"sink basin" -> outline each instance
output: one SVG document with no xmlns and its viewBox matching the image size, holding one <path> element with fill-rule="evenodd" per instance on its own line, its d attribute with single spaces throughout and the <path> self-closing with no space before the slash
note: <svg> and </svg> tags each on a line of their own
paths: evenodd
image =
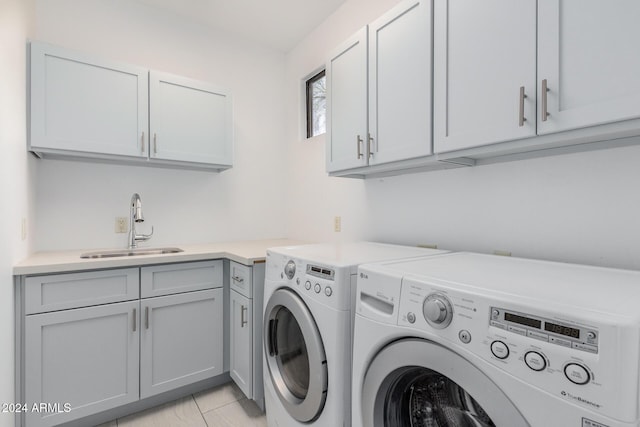
<svg viewBox="0 0 640 427">
<path fill-rule="evenodd" d="M 110 250 L 91 252 L 83 253 L 80 257 L 85 259 L 92 258 L 104 258 L 119 257 L 143 255 L 148 255 L 167 254 L 183 252 L 183 250 L 175 247 L 166 247 L 164 248 L 138 248 L 132 249 Z"/>
</svg>

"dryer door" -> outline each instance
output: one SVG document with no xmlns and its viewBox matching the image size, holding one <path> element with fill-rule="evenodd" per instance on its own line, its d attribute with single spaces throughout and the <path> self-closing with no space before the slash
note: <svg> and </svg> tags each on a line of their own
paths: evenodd
<svg viewBox="0 0 640 427">
<path fill-rule="evenodd" d="M 490 427 L 499 426 L 524 427 L 529 425 L 504 391 L 475 366 L 456 353 L 438 344 L 423 339 L 405 339 L 391 343 L 377 354 L 371 363 L 365 377 L 362 392 L 362 413 L 364 425 L 379 427 L 429 426 L 446 427 Z"/>
<path fill-rule="evenodd" d="M 298 295 L 288 289 L 278 289 L 269 299 L 266 305 L 264 323 L 264 343 L 266 359 L 272 383 L 282 405 L 293 418 L 301 422 L 308 422 L 317 418 L 323 409 L 326 398 L 327 384 L 327 370 L 324 346 L 314 318 L 306 305 Z"/>
</svg>

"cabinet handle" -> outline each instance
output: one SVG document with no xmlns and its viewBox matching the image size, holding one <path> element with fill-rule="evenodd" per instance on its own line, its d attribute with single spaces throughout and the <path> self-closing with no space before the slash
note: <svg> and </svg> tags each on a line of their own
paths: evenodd
<svg viewBox="0 0 640 427">
<path fill-rule="evenodd" d="M 232 280 L 235 282 L 239 283 L 243 283 L 244 282 L 244 278 L 237 276 L 232 276 Z"/>
<path fill-rule="evenodd" d="M 137 326 L 137 318 L 136 314 L 137 312 L 136 308 L 133 308 L 133 317 L 132 315 L 133 323 L 133 332 L 136 332 Z"/>
<path fill-rule="evenodd" d="M 144 154 L 145 152 L 145 133 L 143 130 L 141 137 L 141 153 Z"/>
<path fill-rule="evenodd" d="M 157 154 L 157 135 L 158 134 L 154 133 L 153 141 L 154 149 L 154 154 Z"/>
<path fill-rule="evenodd" d="M 248 322 L 249 321 L 245 320 L 245 312 L 247 309 L 247 307 L 243 305 L 241 305 L 241 327 L 244 327 Z"/>
<path fill-rule="evenodd" d="M 526 120 L 524 116 L 524 102 L 527 97 L 525 93 L 525 87 L 521 85 L 520 89 L 519 102 L 519 127 L 523 127 Z"/>
<path fill-rule="evenodd" d="M 541 120 L 543 121 L 547 121 L 547 117 L 551 114 L 548 113 L 547 102 L 547 98 L 548 98 L 547 94 L 550 90 L 547 85 L 547 79 L 543 79 L 542 82 L 542 105 Z"/>
<path fill-rule="evenodd" d="M 373 152 L 373 148 L 374 138 L 370 135 L 372 134 L 368 133 L 368 142 L 367 146 L 368 156 L 369 158 L 373 157 L 374 153 Z"/>
<path fill-rule="evenodd" d="M 149 306 L 145 307 L 145 328 L 148 329 L 149 329 Z"/>
<path fill-rule="evenodd" d="M 362 137 L 361 139 L 360 135 L 357 135 L 357 155 L 358 159 L 363 157 L 362 151 L 361 150 L 361 146 L 363 142 Z"/>
</svg>

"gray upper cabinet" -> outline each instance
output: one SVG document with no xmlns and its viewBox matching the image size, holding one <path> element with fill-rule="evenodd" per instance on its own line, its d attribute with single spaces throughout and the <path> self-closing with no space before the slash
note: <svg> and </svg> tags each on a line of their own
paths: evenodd
<svg viewBox="0 0 640 427">
<path fill-rule="evenodd" d="M 606 2 L 595 0 L 495 0 L 478 2 L 470 0 L 436 0 L 434 12 L 434 142 L 437 154 L 508 141 L 531 138 L 520 146 L 486 148 L 488 153 L 511 149 L 513 153 L 564 145 L 607 140 L 607 130 L 593 128 L 588 132 L 560 135 L 565 131 L 640 118 L 640 57 L 638 53 L 640 34 L 637 18 L 640 14 L 640 3 L 633 0 Z M 538 136 L 555 134 L 555 140 Z"/>
<path fill-rule="evenodd" d="M 638 23 L 640 16 L 640 3 L 636 0 L 618 0 L 610 3 L 597 0 L 538 0 L 538 91 L 541 98 L 538 110 L 541 116 L 546 105 L 547 118 L 539 116 L 538 134 L 545 134 L 640 117 L 640 30 Z M 548 91 L 542 92 L 543 80 Z"/>
<path fill-rule="evenodd" d="M 30 47 L 30 125 L 29 150 L 43 157 L 78 157 L 126 163 L 173 166 L 177 167 L 220 171 L 233 166 L 233 148 L 232 100 L 229 92 L 207 83 L 111 61 L 39 42 L 31 42 Z"/>
<path fill-rule="evenodd" d="M 29 149 L 34 152 L 86 156 L 104 155 L 124 156 L 145 159 L 147 155 L 148 117 L 148 71 L 143 68 L 104 60 L 42 43 L 30 43 L 30 128 Z"/>
<path fill-rule="evenodd" d="M 221 374 L 223 369 L 223 289 L 214 289 L 146 299 L 141 300 L 140 377 L 140 397 L 144 398 Z"/>
<path fill-rule="evenodd" d="M 33 427 L 52 426 L 136 401 L 139 397 L 138 383 L 139 369 L 139 300 L 127 302 L 25 316 L 25 363 L 24 367 L 25 401 L 30 404 L 41 402 L 61 405 L 53 413 L 26 411 L 26 425 Z M 65 412 L 64 403 L 70 403 L 70 412 Z"/>
<path fill-rule="evenodd" d="M 495 0 L 487 1 L 465 0 L 436 0 L 434 7 L 434 143 L 436 152 L 441 152 L 534 136 L 536 132 L 535 114 L 536 72 L 536 0 Z"/>
<path fill-rule="evenodd" d="M 355 170 L 363 174 L 371 173 L 378 166 L 426 156 L 432 153 L 431 134 L 432 2 L 423 0 L 404 0 L 384 15 L 361 30 L 332 51 L 326 64 L 327 86 L 327 171 L 333 175 L 350 174 Z"/>
<path fill-rule="evenodd" d="M 207 83 L 159 72 L 150 72 L 150 91 L 151 159 L 155 161 L 168 160 L 209 164 L 224 167 L 231 167 L 233 158 L 233 136 L 231 96 L 229 92 Z"/>
</svg>

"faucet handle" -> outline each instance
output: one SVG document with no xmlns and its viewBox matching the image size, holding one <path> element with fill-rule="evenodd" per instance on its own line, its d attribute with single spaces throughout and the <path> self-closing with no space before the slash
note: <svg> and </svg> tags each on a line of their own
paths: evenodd
<svg viewBox="0 0 640 427">
<path fill-rule="evenodd" d="M 136 234 L 135 239 L 138 240 L 145 241 L 151 238 L 154 232 L 154 228 L 152 225 L 151 229 L 151 233 L 149 234 Z"/>
</svg>

